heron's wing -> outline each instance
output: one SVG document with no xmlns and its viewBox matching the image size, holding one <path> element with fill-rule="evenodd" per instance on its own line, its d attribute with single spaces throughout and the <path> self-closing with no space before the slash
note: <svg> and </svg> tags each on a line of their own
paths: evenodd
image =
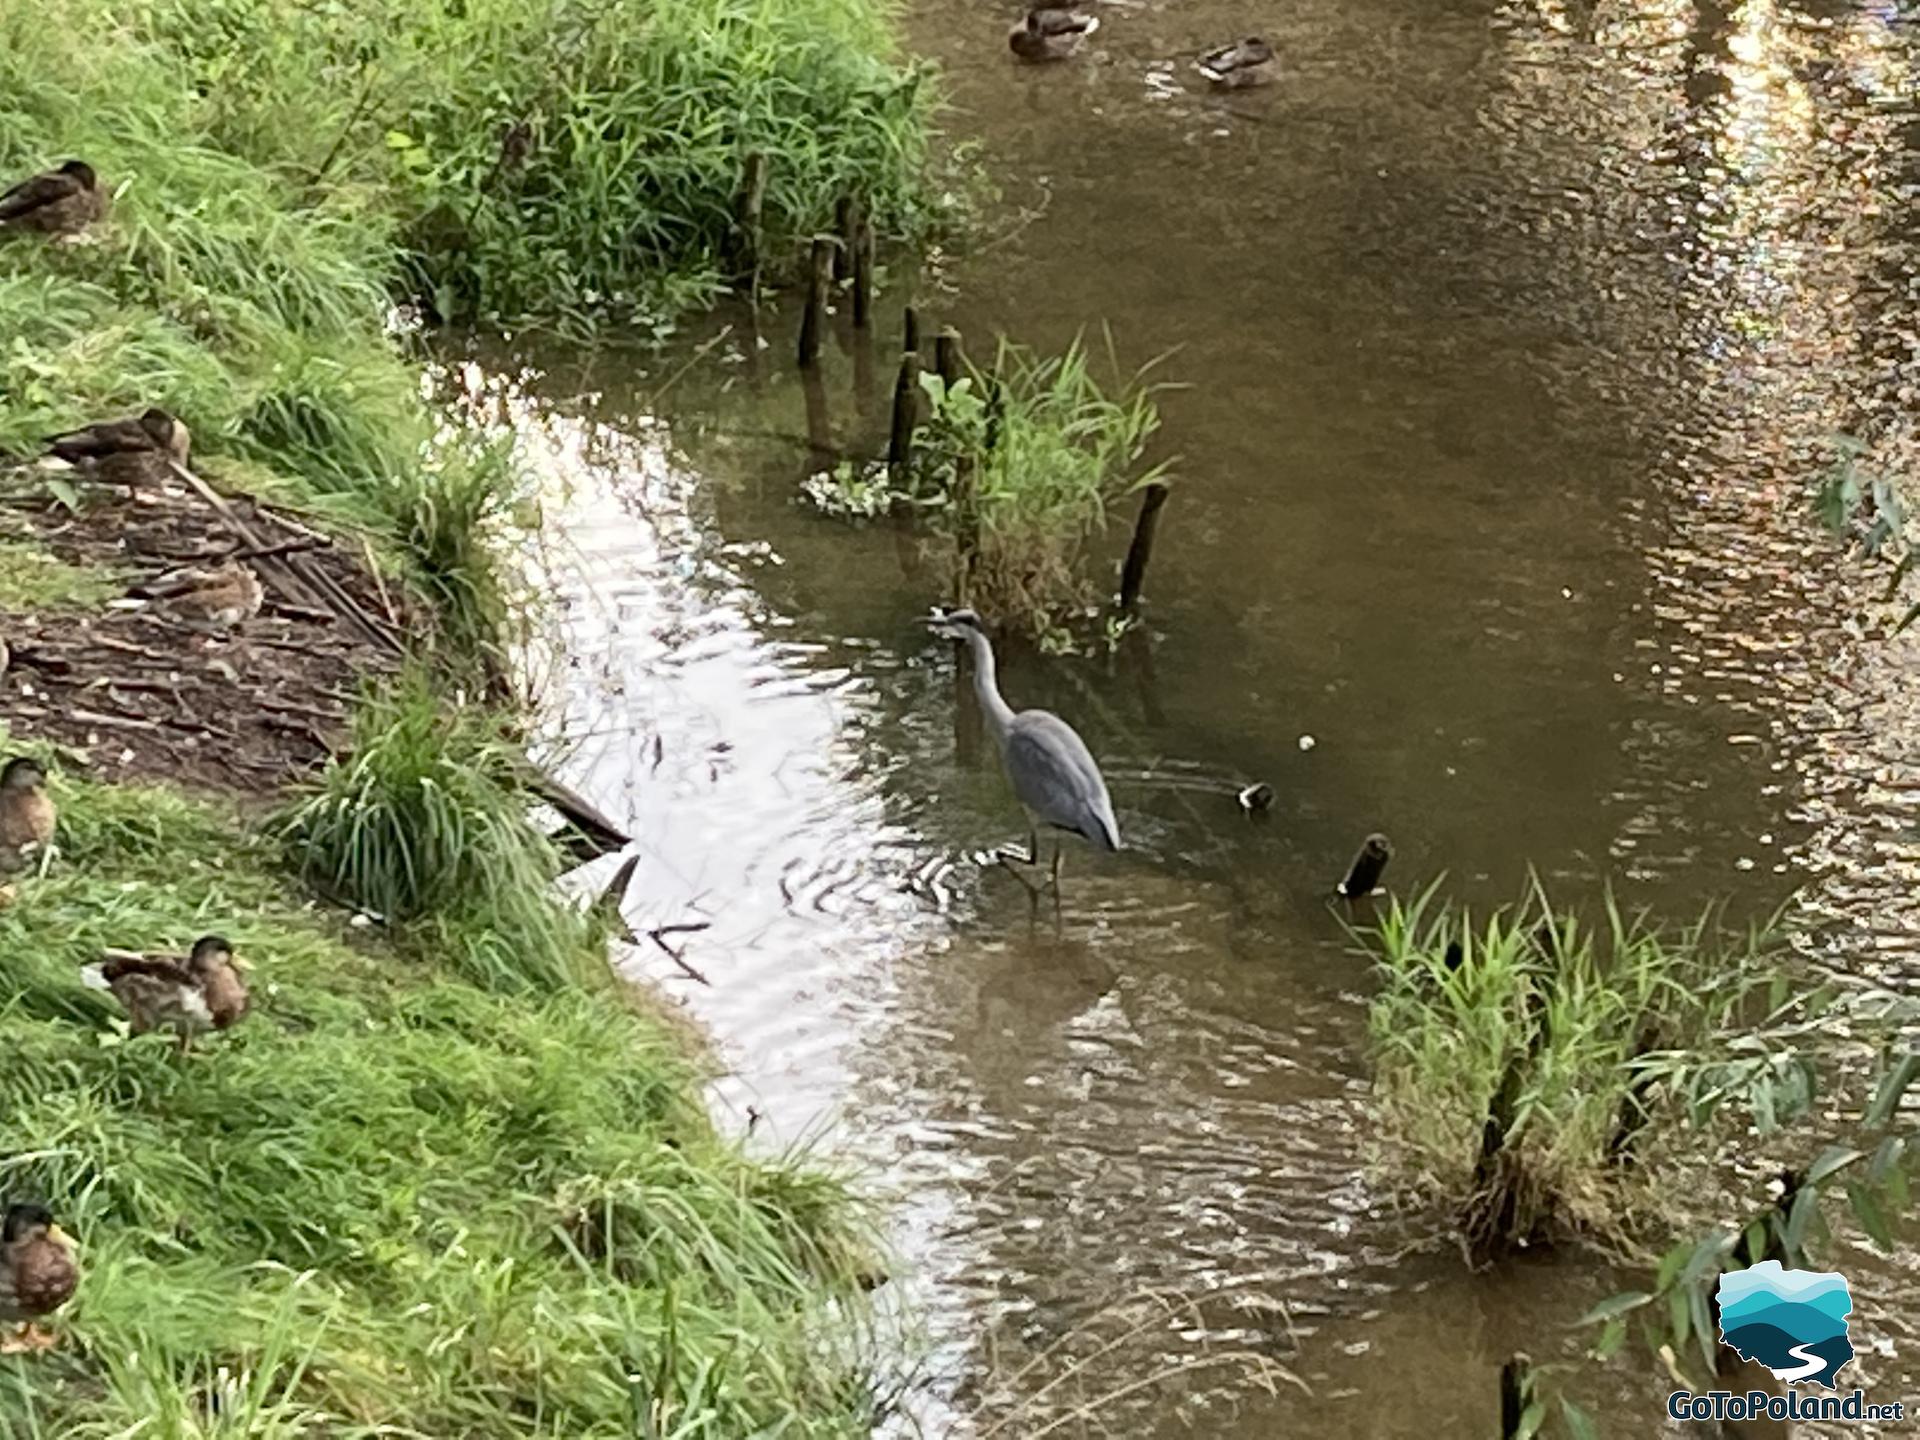
<svg viewBox="0 0 1920 1440">
<path fill-rule="evenodd" d="M 48 172 L 29 177 L 0 194 L 0 221 L 11 220 L 73 195 L 80 189 L 80 182 L 72 176 L 55 172 Z"/>
<path fill-rule="evenodd" d="M 1005 748 L 1005 769 L 1020 802 L 1046 824 L 1077 832 L 1095 844 L 1111 850 L 1120 849 L 1120 835 L 1105 782 L 1088 748 L 1071 726 L 1050 712 L 1030 709 L 1014 717 Z"/>
</svg>

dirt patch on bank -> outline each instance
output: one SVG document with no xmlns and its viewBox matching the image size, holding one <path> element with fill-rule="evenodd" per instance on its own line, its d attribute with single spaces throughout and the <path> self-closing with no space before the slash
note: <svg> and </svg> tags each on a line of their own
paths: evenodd
<svg viewBox="0 0 1920 1440">
<path fill-rule="evenodd" d="M 184 483 L 127 489 L 74 481 L 80 507 L 71 511 L 48 492 L 43 473 L 29 469 L 0 474 L 0 540 L 31 543 L 69 565 L 112 576 L 121 593 L 182 567 L 215 565 L 236 552 L 265 583 L 260 614 L 229 628 L 189 624 L 129 598 L 97 607 L 0 610 L 0 634 L 13 653 L 0 685 L 0 716 L 15 734 L 57 742 L 99 778 L 164 780 L 239 792 L 271 791 L 319 765 L 339 742 L 362 680 L 397 667 L 397 649 L 368 630 L 403 634 L 411 620 L 402 597 L 378 581 L 358 540 L 330 538 L 245 496 L 225 494 L 225 512 Z M 316 577 L 332 583 L 351 605 L 328 598 Z"/>
</svg>

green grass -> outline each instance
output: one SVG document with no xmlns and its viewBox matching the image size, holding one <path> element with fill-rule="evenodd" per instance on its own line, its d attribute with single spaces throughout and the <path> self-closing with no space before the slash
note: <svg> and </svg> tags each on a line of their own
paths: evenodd
<svg viewBox="0 0 1920 1440">
<path fill-rule="evenodd" d="M 1595 926 L 1536 892 L 1523 904 L 1478 915 L 1442 904 L 1432 887 L 1409 903 L 1394 900 L 1371 938 L 1384 983 L 1371 1008 L 1370 1025 L 1383 1148 L 1389 1169 L 1423 1199 L 1453 1211 L 1469 1249 L 1485 1256 L 1516 1246 L 1582 1235 L 1607 1243 L 1630 1243 L 1641 1225 L 1685 1202 L 1675 1166 L 1702 1165 L 1717 1142 L 1712 1132 L 1688 1123 L 1707 1120 L 1721 1099 L 1737 1091 L 1763 1133 L 1805 1104 L 1813 1091 L 1800 1056 L 1761 1043 L 1789 1017 L 1813 1014 L 1819 1002 L 1788 985 L 1780 937 L 1768 932 L 1723 933 L 1712 914 L 1684 928 L 1665 927 L 1606 903 Z"/>
<path fill-rule="evenodd" d="M 1108 557 L 1100 548 L 1116 505 L 1134 490 L 1168 478 L 1169 465 L 1145 463 L 1146 449 L 1161 423 L 1147 371 L 1123 375 L 1108 344 L 1105 359 L 1114 379 L 1100 380 L 1087 347 L 1078 340 L 1058 356 L 1044 356 L 1002 339 L 990 366 L 971 369 L 949 388 L 936 373 L 921 376 L 932 413 L 917 435 L 910 474 L 889 483 L 876 468 L 847 465 L 810 483 L 806 493 L 826 513 L 863 518 L 900 505 L 916 509 L 951 558 L 951 592 L 995 622 L 1054 647 L 1071 645 L 1071 625 L 1113 592 Z"/>
<path fill-rule="evenodd" d="M 21 540 L 0 540 L 0 611 L 19 612 L 93 608 L 124 591 L 124 585 L 112 575 L 94 568 L 66 564 L 36 542 Z"/>
<path fill-rule="evenodd" d="M 0 1100 L 10 1120 L 0 1148 L 0 1194 L 44 1196 L 84 1247 L 85 1279 L 52 1354 L 0 1358 L 0 1432 L 24 1440 L 276 1435 L 629 1437 L 863 1434 L 870 1402 L 856 1361 L 860 1228 L 836 1180 L 802 1163 L 751 1161 L 714 1135 L 697 1098 L 698 1075 L 672 1031 L 610 983 L 486 986 L 424 931 L 393 937 L 340 927 L 279 869 L 276 852 L 223 814 L 162 791 L 62 784 L 61 856 L 0 915 L 0 939 L 12 957 L 0 1031 Z M 250 963 L 256 1013 L 182 1057 L 164 1037 L 125 1038 L 113 1000 L 81 986 L 78 970 L 101 946 L 180 947 L 219 928 Z"/>
<path fill-rule="evenodd" d="M 428 948 L 443 953 L 471 977 L 496 989 L 592 986 L 603 966 L 596 955 L 606 939 L 587 918 L 555 902 L 553 884 L 563 867 L 557 850 L 529 821 L 524 785 L 525 762 L 498 717 L 481 708 L 437 698 L 424 674 L 416 672 L 371 697 L 357 710 L 349 753 L 298 793 L 273 827 L 290 864 L 323 892 L 351 906 L 411 928 Z"/>
<path fill-rule="evenodd" d="M 183 78 L 205 89 L 208 130 L 222 147 L 295 177 L 313 193 L 377 195 L 407 251 L 409 281 L 447 318 L 591 330 L 606 319 L 661 328 L 720 289 L 735 253 L 735 213 L 748 154 L 769 160 L 761 246 L 777 272 L 788 272 L 804 238 L 829 221 L 841 193 L 862 195 L 883 238 L 916 238 L 931 220 L 927 170 L 929 92 L 920 73 L 894 64 L 890 16 L 871 0 L 458 0 L 368 0 L 325 7 L 280 0 L 143 0 L 138 27 L 179 57 Z"/>
</svg>

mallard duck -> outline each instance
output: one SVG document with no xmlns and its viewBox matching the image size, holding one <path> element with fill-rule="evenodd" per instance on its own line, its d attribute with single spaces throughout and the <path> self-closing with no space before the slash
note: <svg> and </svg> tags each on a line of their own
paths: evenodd
<svg viewBox="0 0 1920 1440">
<path fill-rule="evenodd" d="M 1212 83 L 1228 88 L 1238 88 L 1263 83 L 1270 78 L 1275 53 L 1271 45 L 1260 36 L 1251 36 L 1239 41 L 1219 47 L 1202 55 L 1196 63 L 1196 69 Z"/>
<path fill-rule="evenodd" d="M 82 971 L 83 982 L 93 988 L 110 991 L 126 1010 L 134 1035 L 169 1027 L 177 1033 L 184 1050 L 194 1034 L 205 1029 L 223 1030 L 238 1022 L 247 1012 L 250 997 L 229 941 L 216 934 L 199 939 L 185 959 L 114 950 L 105 952 L 101 962 Z"/>
<path fill-rule="evenodd" d="M 1249 785 L 1239 791 L 1236 798 L 1242 809 L 1251 815 L 1264 813 L 1270 809 L 1276 799 L 1276 793 L 1272 785 L 1262 782 Z"/>
<path fill-rule="evenodd" d="M 185 466 L 190 458 L 191 436 L 188 426 L 165 410 L 154 406 L 136 418 L 100 422 L 47 438 L 48 454 L 91 472 L 109 483 L 142 484 L 165 478 L 168 461 Z"/>
<path fill-rule="evenodd" d="M 23 1326 L 18 1335 L 0 1343 L 0 1353 L 46 1348 L 52 1341 L 37 1339 L 33 1321 L 57 1312 L 74 1294 L 80 1277 L 72 1240 L 54 1223 L 53 1215 L 41 1204 L 15 1203 L 8 1206 L 0 1230 L 0 1323 Z"/>
<path fill-rule="evenodd" d="M 18 870 L 29 854 L 51 842 L 57 824 L 57 808 L 45 788 L 47 776 L 41 764 L 29 757 L 15 757 L 0 772 L 0 870 Z"/>
<path fill-rule="evenodd" d="M 55 169 L 37 174 L 0 193 L 0 229 L 66 237 L 76 235 L 105 214 L 108 198 L 93 169 L 83 161 L 70 159 Z"/>
<path fill-rule="evenodd" d="M 1023 61 L 1040 62 L 1063 60 L 1071 56 L 1100 24 L 1096 17 L 1066 8 L 1038 8 L 1030 11 L 1025 19 L 1010 30 L 1007 43 L 1014 55 Z"/>
<path fill-rule="evenodd" d="M 264 587 L 249 566 L 231 557 L 213 568 L 185 570 L 136 588 L 133 593 L 154 603 L 156 608 L 172 618 L 192 624 L 229 628 L 257 615 L 264 600 Z"/>
</svg>

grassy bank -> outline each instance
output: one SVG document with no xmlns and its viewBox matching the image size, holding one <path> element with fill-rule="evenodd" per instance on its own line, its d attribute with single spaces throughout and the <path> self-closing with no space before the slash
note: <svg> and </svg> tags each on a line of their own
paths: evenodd
<svg viewBox="0 0 1920 1440">
<path fill-rule="evenodd" d="M 715 1137 L 695 1095 L 696 1074 L 669 1030 L 612 984 L 549 983 L 535 971 L 508 988 L 475 955 L 494 955 L 503 933 L 476 914 L 426 917 L 386 934 L 344 926 L 286 876 L 277 850 L 228 813 L 163 792 L 66 785 L 61 859 L 0 915 L 11 980 L 0 1021 L 0 1096 L 9 1124 L 0 1155 L 0 1192 L 44 1196 L 81 1240 L 87 1275 L 55 1353 L 0 1358 L 0 1433 L 23 1440 L 131 1435 L 361 1435 L 742 1436 L 782 1423 L 790 1434 L 858 1433 L 864 1402 L 841 1350 L 820 1333 L 825 1303 L 852 1294 L 855 1249 L 839 1188 L 803 1168 L 752 1163 Z M 80 985 L 79 968 L 105 944 L 183 944 L 210 928 L 225 931 L 251 965 L 256 1014 L 183 1057 L 165 1037 L 122 1038 L 113 1001 Z M 591 926 L 570 925 L 576 974 L 594 974 Z"/>
<path fill-rule="evenodd" d="M 699 1073 L 670 1028 L 610 978 L 601 929 L 553 899 L 558 856 L 528 825 L 507 721 L 458 704 L 476 671 L 494 671 L 511 612 L 497 560 L 522 484 L 507 454 L 443 424 L 406 337 L 388 333 L 392 301 L 424 293 L 442 314 L 584 328 L 610 320 L 663 325 L 734 267 L 732 205 L 746 154 L 769 156 L 763 244 L 772 256 L 853 189 L 896 236 L 926 221 L 919 177 L 925 100 L 916 81 L 887 64 L 882 18 L 862 0 L 297 5 L 216 0 L 21 0 L 0 9 L 0 174 L 84 155 L 117 193 L 111 217 L 80 245 L 0 244 L 0 450 L 26 454 L 47 431 L 160 404 L 193 427 L 196 470 L 366 537 L 433 618 L 420 670 L 362 712 L 344 759 L 263 822 L 214 800 L 81 783 L 71 757 L 54 757 L 64 809 L 57 858 L 0 913 L 11 982 L 0 994 L 0 1196 L 45 1199 L 80 1240 L 87 1275 L 51 1353 L 0 1357 L 0 1433 L 28 1440 L 121 1436 L 714 1436 L 863 1433 L 871 1405 L 858 1356 L 857 1220 L 839 1186 L 804 1166 L 752 1163 L 713 1134 L 698 1098 Z M 78 968 L 104 945 L 174 950 L 217 928 L 253 963 L 254 1015 L 184 1057 L 160 1037 L 126 1038 L 113 1002 L 80 986 Z M 55 566 L 28 541 L 8 542 L 0 608 L 98 606 L 126 580 Z M 382 924 L 348 926 L 341 901 L 380 912 Z"/>
</svg>

